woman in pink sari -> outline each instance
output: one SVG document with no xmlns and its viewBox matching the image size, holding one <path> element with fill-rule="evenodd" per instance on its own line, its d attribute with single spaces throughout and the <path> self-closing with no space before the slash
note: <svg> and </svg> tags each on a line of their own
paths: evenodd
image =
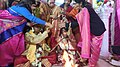
<svg viewBox="0 0 120 67">
<path fill-rule="evenodd" d="M 81 57 L 89 60 L 89 67 L 95 67 L 97 64 L 97 62 L 99 58 L 101 48 L 102 44 L 103 34 L 105 31 L 106 30 L 103 22 L 97 14 L 89 3 L 85 2 L 85 0 L 74 0 L 78 3 L 81 3 L 83 8 L 81 10 L 76 16 L 78 21 L 80 31 L 81 37 L 81 41 L 79 41 L 78 47 L 81 47 Z"/>
<path fill-rule="evenodd" d="M 24 41 L 24 37 L 23 30 L 26 25 L 27 21 L 26 19 L 27 19 L 36 23 L 36 24 L 40 24 L 45 25 L 51 27 L 53 26 L 49 23 L 46 23 L 46 22 L 36 17 L 31 14 L 32 12 L 32 8 L 36 8 L 33 6 L 31 8 L 31 5 L 35 4 L 35 0 L 22 0 L 21 2 L 16 5 L 11 7 L 6 10 L 2 11 L 0 14 L 0 67 L 3 66 L 3 67 L 8 66 L 13 63 L 15 58 L 21 54 L 25 49 Z"/>
</svg>

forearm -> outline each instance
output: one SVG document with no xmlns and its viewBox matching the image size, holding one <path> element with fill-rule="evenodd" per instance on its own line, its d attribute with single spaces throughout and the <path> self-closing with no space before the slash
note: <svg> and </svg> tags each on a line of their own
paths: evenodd
<svg viewBox="0 0 120 67">
<path fill-rule="evenodd" d="M 47 25 L 46 24 L 46 22 L 32 15 L 25 7 L 14 6 L 10 8 L 12 9 L 19 14 L 23 16 L 27 19 L 37 24 Z"/>
</svg>

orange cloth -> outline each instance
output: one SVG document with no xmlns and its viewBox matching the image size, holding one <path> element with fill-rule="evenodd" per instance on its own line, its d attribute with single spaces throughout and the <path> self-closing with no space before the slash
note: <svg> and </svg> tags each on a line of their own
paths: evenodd
<svg viewBox="0 0 120 67">
<path fill-rule="evenodd" d="M 75 17 L 78 13 L 78 10 L 74 8 L 73 8 L 69 14 L 71 16 L 75 19 L 77 18 Z"/>
</svg>

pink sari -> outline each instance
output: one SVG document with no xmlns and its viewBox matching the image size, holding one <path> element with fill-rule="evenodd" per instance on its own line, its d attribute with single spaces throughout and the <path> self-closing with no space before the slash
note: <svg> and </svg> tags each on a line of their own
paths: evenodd
<svg viewBox="0 0 120 67">
<path fill-rule="evenodd" d="M 90 46 L 91 50 L 91 55 L 89 59 L 89 67 L 95 67 L 97 64 L 97 62 L 99 58 L 102 45 L 103 35 L 99 36 L 91 35 L 91 48 Z"/>
<path fill-rule="evenodd" d="M 23 29 L 24 28 L 26 24 L 26 20 L 22 17 L 18 16 L 14 16 L 10 14 L 7 10 L 5 10 L 1 12 L 0 15 L 0 61 L 3 61 L 1 62 L 0 62 L 0 66 L 7 66 L 12 63 L 14 62 L 15 57 L 19 56 L 24 50 L 24 45 L 25 47 L 24 42 L 24 34 L 22 33 Z"/>
<path fill-rule="evenodd" d="M 90 18 L 89 13 L 87 9 L 88 8 L 84 8 L 80 11 L 81 12 L 76 15 L 79 25 L 80 32 L 81 36 L 81 40 L 83 41 L 79 41 L 78 46 L 79 47 L 81 47 L 81 57 L 84 58 L 88 58 L 89 60 L 89 67 L 95 67 L 99 58 L 101 47 L 102 43 L 103 35 L 99 36 L 96 36 L 90 33 Z"/>
<path fill-rule="evenodd" d="M 89 58 L 90 54 L 90 24 L 89 17 L 89 13 L 87 9 L 88 8 L 84 8 L 80 11 L 81 12 L 77 14 L 76 17 L 78 21 L 80 31 L 81 37 L 81 39 L 78 44 L 78 47 L 81 47 L 81 56 L 84 58 Z"/>
</svg>

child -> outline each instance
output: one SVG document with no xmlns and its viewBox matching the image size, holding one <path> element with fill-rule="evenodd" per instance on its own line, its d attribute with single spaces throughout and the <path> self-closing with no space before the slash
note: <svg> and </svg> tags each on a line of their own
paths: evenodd
<svg viewBox="0 0 120 67">
<path fill-rule="evenodd" d="M 44 31 L 43 28 L 40 27 L 43 27 L 37 24 L 36 24 L 34 25 L 33 25 L 31 30 L 30 31 L 25 33 L 25 38 L 26 42 L 25 40 L 26 44 L 26 49 L 22 54 L 22 56 L 26 56 L 27 60 L 29 60 L 30 64 L 33 64 L 33 66 L 35 61 L 35 64 L 36 62 L 35 67 L 39 61 L 40 62 L 41 61 L 37 60 L 38 57 L 36 53 L 37 53 L 38 49 L 37 48 L 38 44 L 40 46 L 42 46 L 40 43 L 45 40 L 45 38 L 49 37 L 48 36 L 48 33 L 51 31 L 49 30 L 48 29 Z M 48 45 L 47 44 L 47 46 L 48 46 Z"/>
</svg>

